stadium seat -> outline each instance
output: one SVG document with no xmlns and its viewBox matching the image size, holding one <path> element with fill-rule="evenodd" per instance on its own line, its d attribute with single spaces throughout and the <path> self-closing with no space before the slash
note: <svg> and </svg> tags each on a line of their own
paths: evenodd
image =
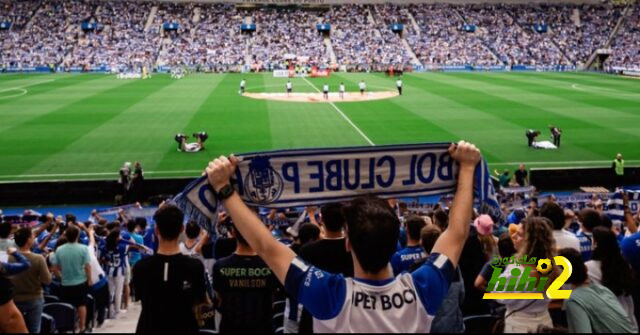
<svg viewBox="0 0 640 335">
<path fill-rule="evenodd" d="M 279 330 L 283 330 L 284 322 L 284 313 L 286 305 L 286 301 L 284 300 L 278 300 L 273 303 L 273 308 L 272 310 L 274 314 L 272 318 L 272 322 L 273 328 L 275 333 L 278 333 Z"/>
<path fill-rule="evenodd" d="M 199 332 L 199 334 L 205 335 L 206 334 L 217 334 L 217 332 L 213 330 L 207 329 L 200 329 Z"/>
<path fill-rule="evenodd" d="M 485 314 L 483 315 L 475 315 L 466 317 L 463 319 L 465 327 L 465 333 L 493 333 L 492 328 L 497 318 L 496 316 L 489 314 Z"/>
<path fill-rule="evenodd" d="M 285 312 L 275 313 L 272 319 L 273 323 L 273 329 L 277 330 L 278 329 L 284 326 L 284 313 Z"/>
<path fill-rule="evenodd" d="M 57 296 L 51 295 L 44 295 L 44 300 L 45 304 L 51 303 L 60 302 L 60 300 Z"/>
<path fill-rule="evenodd" d="M 51 316 L 55 321 L 56 330 L 59 332 L 75 332 L 75 328 L 77 317 L 75 308 L 71 304 L 62 303 L 56 302 L 58 303 L 53 303 L 45 304 L 43 308 L 43 312 Z"/>
<path fill-rule="evenodd" d="M 51 334 L 56 332 L 56 326 L 55 321 L 53 317 L 45 313 L 41 313 L 41 323 L 40 334 Z"/>
</svg>

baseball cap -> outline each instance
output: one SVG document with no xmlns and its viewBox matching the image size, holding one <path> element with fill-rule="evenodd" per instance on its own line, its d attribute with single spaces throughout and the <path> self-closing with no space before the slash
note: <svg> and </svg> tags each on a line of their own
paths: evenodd
<svg viewBox="0 0 640 335">
<path fill-rule="evenodd" d="M 490 216 L 486 214 L 483 214 L 479 216 L 474 220 L 474 225 L 476 228 L 479 234 L 484 235 L 491 235 L 493 231 L 493 226 L 494 222 Z"/>
</svg>

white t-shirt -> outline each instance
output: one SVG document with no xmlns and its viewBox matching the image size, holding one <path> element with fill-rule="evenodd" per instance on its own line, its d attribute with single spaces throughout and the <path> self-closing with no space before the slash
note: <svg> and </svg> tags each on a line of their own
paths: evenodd
<svg viewBox="0 0 640 335">
<path fill-rule="evenodd" d="M 329 87 L 326 83 L 324 86 L 323 84 L 323 90 L 324 92 L 328 92 L 329 91 Z"/>
<path fill-rule="evenodd" d="M 571 248 L 580 251 L 580 242 L 576 236 L 572 233 L 566 230 L 563 229 L 559 230 L 553 230 L 553 236 L 555 240 L 556 244 L 556 249 L 559 250 L 565 248 Z"/>
<path fill-rule="evenodd" d="M 240 87 L 245 87 L 245 81 L 243 80 L 242 82 L 241 80 Z"/>
<path fill-rule="evenodd" d="M 395 333 L 399 332 L 418 333 L 430 332 L 432 320 L 447 294 L 450 283 L 455 271 L 452 264 L 445 255 L 432 253 L 424 264 L 412 273 L 405 272 L 393 278 L 377 281 L 348 278 L 323 271 L 307 264 L 297 257 L 293 260 L 286 275 L 285 286 L 287 293 L 303 305 L 314 318 L 314 333 L 336 332 L 341 333 L 366 332 L 382 332 Z"/>
<path fill-rule="evenodd" d="M 286 84 L 286 88 L 288 89 L 292 89 L 292 83 L 291 82 L 287 82 Z"/>
<path fill-rule="evenodd" d="M 532 304 L 531 299 L 500 299 L 494 300 L 499 303 L 504 304 L 507 308 L 507 314 L 511 311 L 518 310 L 525 308 L 518 313 L 523 314 L 535 314 L 543 312 L 548 310 L 548 306 L 551 300 L 544 293 L 543 295 L 544 299 L 536 299 Z M 509 283 L 512 277 L 511 272 L 514 268 L 518 267 L 522 272 L 523 268 L 515 264 L 509 264 L 503 272 L 501 276 L 506 278 L 506 283 Z M 525 286 L 521 292 L 525 292 L 526 288 Z M 519 292 L 515 290 L 514 290 L 507 292 Z M 516 288 L 519 283 L 519 279 L 517 284 L 516 282 Z"/>
<path fill-rule="evenodd" d="M 364 90 L 366 88 L 366 84 L 364 82 L 360 82 L 359 85 L 360 90 Z"/>
<path fill-rule="evenodd" d="M 105 274 L 97 258 L 96 254 L 95 249 L 89 246 L 87 246 L 89 254 L 90 262 L 91 277 L 90 281 L 92 285 L 96 284 L 99 280 L 100 278 L 105 276 Z"/>
<path fill-rule="evenodd" d="M 396 83 L 397 87 L 402 87 L 402 81 L 401 80 L 397 80 Z"/>
<path fill-rule="evenodd" d="M 341 92 L 345 92 L 345 87 L 342 83 L 339 87 L 339 91 Z"/>
</svg>

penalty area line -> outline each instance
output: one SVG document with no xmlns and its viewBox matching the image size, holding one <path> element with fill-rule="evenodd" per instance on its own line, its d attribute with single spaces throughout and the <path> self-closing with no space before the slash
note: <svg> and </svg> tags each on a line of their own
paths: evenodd
<svg viewBox="0 0 640 335">
<path fill-rule="evenodd" d="M 375 146 L 375 145 L 362 130 L 358 127 L 332 102 L 328 102 L 342 117 L 342 118 L 350 124 L 371 146 Z M 323 93 L 305 77 L 302 77 L 302 79 L 319 93 Z"/>
</svg>

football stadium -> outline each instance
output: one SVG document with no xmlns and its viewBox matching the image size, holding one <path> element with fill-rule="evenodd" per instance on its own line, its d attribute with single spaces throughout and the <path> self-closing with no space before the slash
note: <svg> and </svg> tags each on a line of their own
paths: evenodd
<svg viewBox="0 0 640 335">
<path fill-rule="evenodd" d="M 0 0 L 0 333 L 94 332 L 99 333 L 345 333 L 349 332 L 424 333 L 639 333 L 640 309 L 640 2 L 632 0 L 360 0 L 214 0 L 188 1 L 84 0 Z"/>
</svg>

